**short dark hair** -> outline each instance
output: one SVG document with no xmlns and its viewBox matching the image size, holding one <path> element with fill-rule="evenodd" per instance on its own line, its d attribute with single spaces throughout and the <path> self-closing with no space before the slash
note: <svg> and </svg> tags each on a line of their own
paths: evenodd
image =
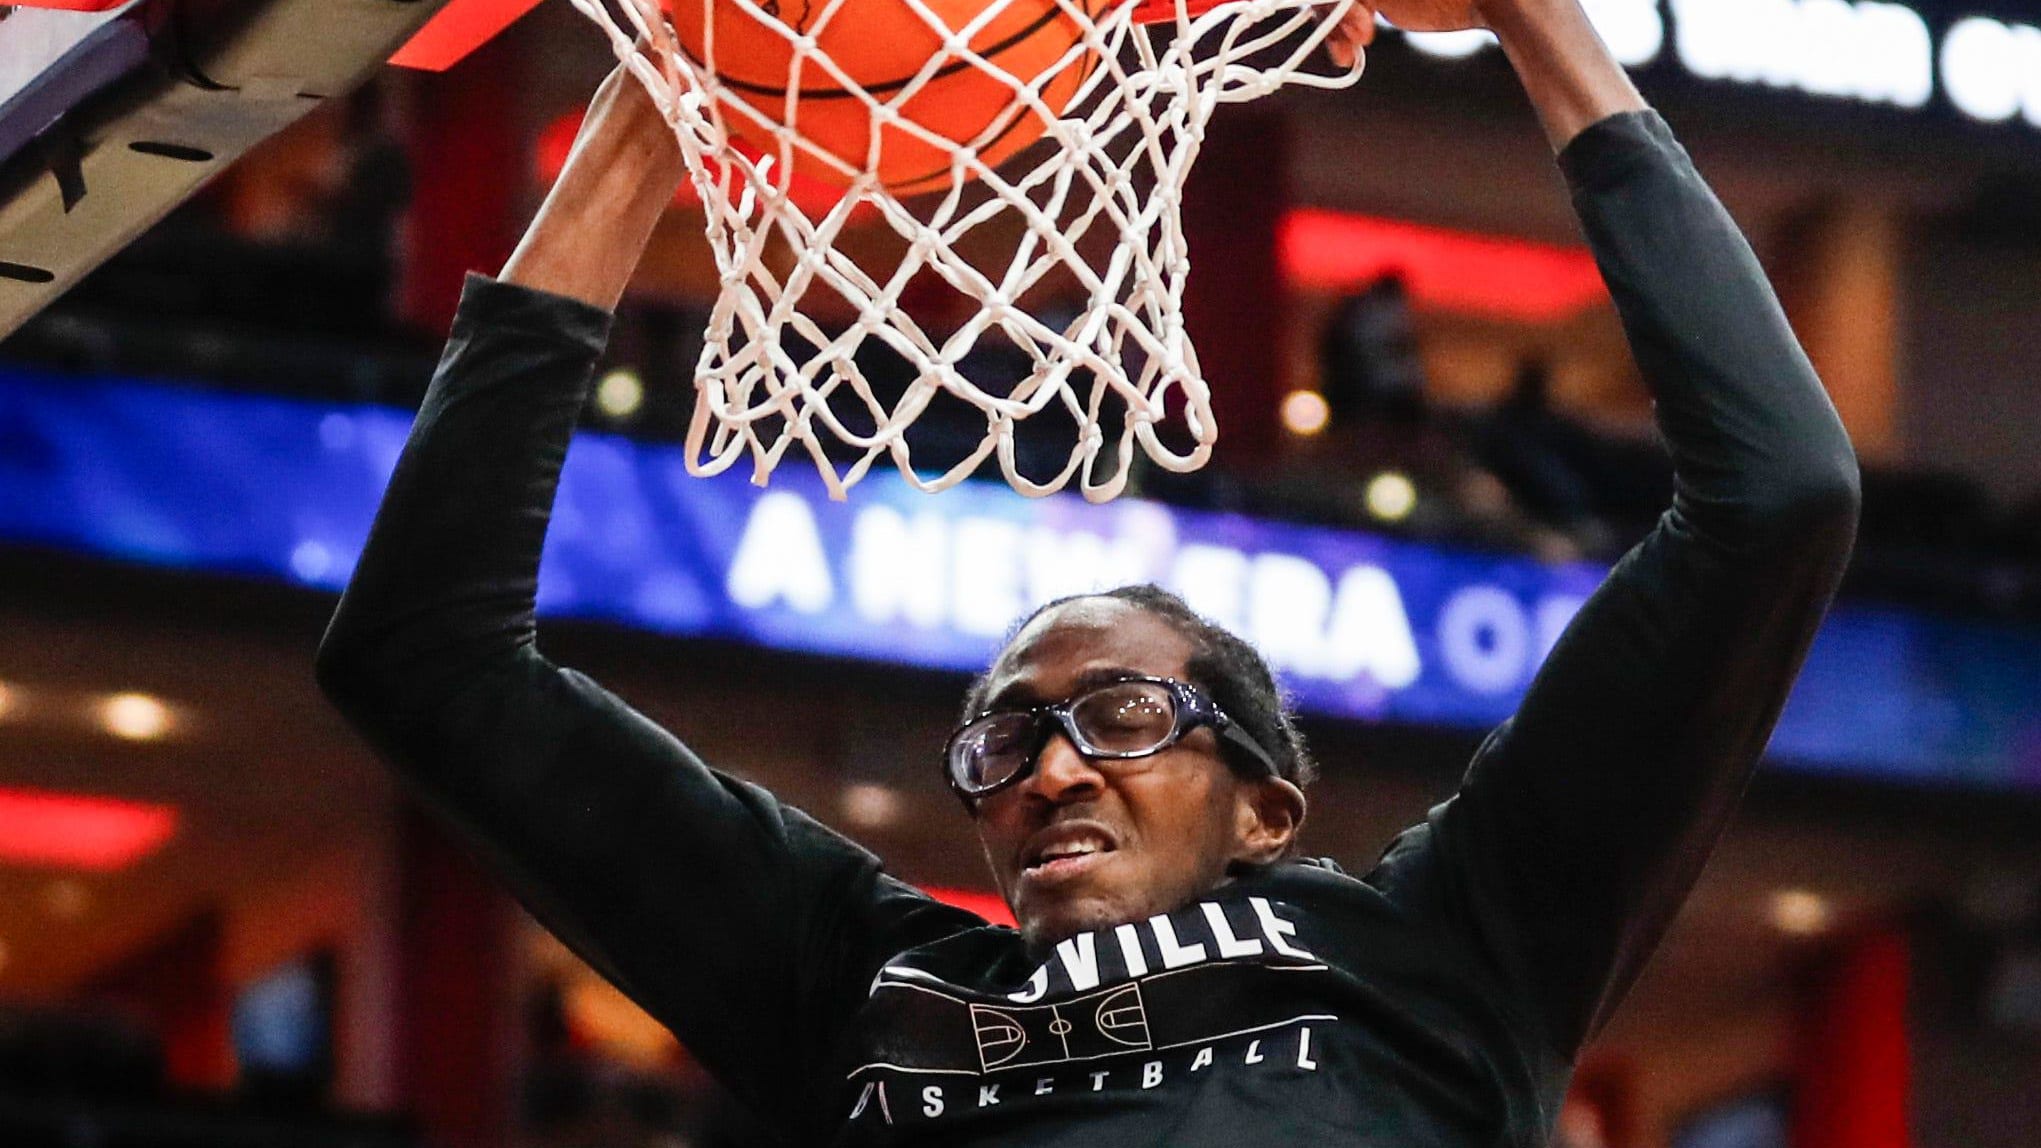
<svg viewBox="0 0 2041 1148">
<path fill-rule="evenodd" d="M 1190 681 L 1204 690 L 1221 709 L 1271 756 L 1281 777 L 1304 789 L 1317 777 L 1318 769 L 1294 720 L 1293 712 L 1267 661 L 1252 644 L 1195 612 L 1180 596 L 1150 583 L 1091 593 L 1071 595 L 1048 602 L 1026 616 L 1011 630 L 999 656 L 972 683 L 965 697 L 964 721 L 979 716 L 986 704 L 992 673 L 1020 633 L 1044 613 L 1073 601 L 1094 598 L 1116 599 L 1141 609 L 1168 623 L 1193 646 L 1187 670 Z"/>
</svg>

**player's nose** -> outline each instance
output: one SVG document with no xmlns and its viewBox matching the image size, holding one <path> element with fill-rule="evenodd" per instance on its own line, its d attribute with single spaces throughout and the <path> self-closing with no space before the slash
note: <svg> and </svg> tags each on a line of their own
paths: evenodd
<svg viewBox="0 0 2041 1148">
<path fill-rule="evenodd" d="M 1078 750 L 1064 731 L 1057 730 L 1045 742 L 1039 752 L 1035 769 L 1028 781 L 1030 791 L 1053 804 L 1063 804 L 1096 796 L 1104 788 L 1104 778 L 1096 763 Z"/>
</svg>

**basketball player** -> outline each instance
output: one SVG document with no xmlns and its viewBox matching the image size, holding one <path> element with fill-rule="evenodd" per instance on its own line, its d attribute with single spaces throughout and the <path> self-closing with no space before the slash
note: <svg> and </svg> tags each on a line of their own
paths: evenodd
<svg viewBox="0 0 2041 1148">
<path fill-rule="evenodd" d="M 720 774 L 592 681 L 547 662 L 534 643 L 535 582 L 556 479 L 615 302 L 682 169 L 667 130 L 633 83 L 616 77 L 600 92 L 570 165 L 500 280 L 471 281 L 446 355 L 321 655 L 321 679 L 333 698 L 419 789 L 499 861 L 533 911 L 678 1036 L 743 1101 L 797 1144 L 1056 1145 L 1535 1145 L 1545 1143 L 1578 1052 L 1607 1020 L 1689 890 L 1757 760 L 1852 547 L 1858 493 L 1852 448 L 1743 239 L 1571 0 L 1385 2 L 1385 14 L 1409 27 L 1490 26 L 1499 36 L 1551 140 L 1645 376 L 1678 472 L 1678 495 L 1655 531 L 1619 563 L 1552 652 L 1517 713 L 1482 745 L 1457 795 L 1398 837 L 1365 875 L 1294 857 L 1311 765 L 1258 655 L 1163 592 L 1143 587 L 1056 603 L 1031 617 L 975 685 L 943 764 L 1021 929 L 993 928 L 884 874 L 875 858 L 759 789 Z M 1342 54 L 1372 31 L 1364 18 L 1343 30 Z"/>
</svg>

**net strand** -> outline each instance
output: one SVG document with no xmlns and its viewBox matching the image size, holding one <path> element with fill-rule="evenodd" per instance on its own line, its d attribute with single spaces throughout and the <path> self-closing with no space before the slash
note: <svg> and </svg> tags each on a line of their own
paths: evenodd
<svg viewBox="0 0 2041 1148">
<path fill-rule="evenodd" d="M 1089 8 L 1072 0 L 1053 0 L 1058 19 L 1077 33 L 1069 49 L 1030 80 L 1011 75 L 977 45 L 1010 7 L 1040 12 L 1043 0 L 994 0 L 954 30 L 922 0 L 894 0 L 930 28 L 943 46 L 906 80 L 867 91 L 818 42 L 849 0 L 826 0 L 799 33 L 750 0 L 704 0 L 699 60 L 689 57 L 657 0 L 571 0 L 599 28 L 674 129 L 700 202 L 721 288 L 707 322 L 685 452 L 691 474 L 717 475 L 750 458 L 753 481 L 763 485 L 797 443 L 839 500 L 880 461 L 892 462 L 915 488 L 933 493 L 962 481 L 992 460 L 1016 491 L 1039 497 L 1075 484 L 1089 501 L 1107 501 L 1123 491 L 1140 456 L 1169 471 L 1190 472 L 1208 461 L 1218 432 L 1181 307 L 1191 263 L 1181 219 L 1182 190 L 1217 106 L 1259 98 L 1287 84 L 1330 89 L 1353 83 L 1362 65 L 1324 74 L 1305 66 L 1354 1 L 1234 0 L 1203 11 L 1181 0 L 1167 19 L 1141 24 L 1126 0 Z M 719 71 L 715 11 L 778 31 L 792 52 L 785 97 L 754 106 Z M 996 78 L 1010 98 L 968 141 L 944 138 L 903 111 L 910 101 L 962 67 Z M 841 88 L 872 120 L 860 165 L 816 145 L 798 131 L 804 91 Z M 937 470 L 913 460 L 908 432 L 942 400 L 971 407 L 984 422 L 981 438 Z M 911 199 L 880 182 L 884 148 L 909 140 L 949 159 L 930 194 Z M 933 279 L 972 304 L 976 312 L 946 334 L 928 330 L 902 302 L 915 283 Z M 902 245 L 890 269 L 863 267 L 840 243 L 852 229 L 884 226 Z M 1067 455 L 1042 467 L 1043 435 L 1020 442 L 1024 423 L 1053 411 L 1077 427 Z M 998 348 L 1026 359 L 1027 373 L 1001 387 L 971 378 L 973 352 Z M 1024 116 L 1043 126 L 1042 141 L 1003 166 L 984 157 Z M 799 202 L 797 172 L 828 172 L 848 190 L 827 205 Z M 968 255 L 974 236 L 1021 229 L 981 266 Z M 895 393 L 872 376 L 872 360 L 890 355 L 910 378 Z M 1052 106 L 1045 92 L 1074 68 L 1082 73 L 1065 107 Z M 1075 290 L 1049 308 L 1038 302 L 1062 281 Z M 824 313 L 851 316 L 835 330 L 815 317 Z"/>
</svg>

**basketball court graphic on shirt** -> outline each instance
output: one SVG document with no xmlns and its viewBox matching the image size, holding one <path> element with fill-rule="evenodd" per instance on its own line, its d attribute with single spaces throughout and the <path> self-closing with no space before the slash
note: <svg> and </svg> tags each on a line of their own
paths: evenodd
<svg viewBox="0 0 2041 1148">
<path fill-rule="evenodd" d="M 1137 983 L 1056 1004 L 1022 1008 L 970 1005 L 970 1013 L 983 1071 L 1061 1062 L 1128 1051 L 1143 1051 L 1152 1047 L 1141 988 Z"/>
</svg>

